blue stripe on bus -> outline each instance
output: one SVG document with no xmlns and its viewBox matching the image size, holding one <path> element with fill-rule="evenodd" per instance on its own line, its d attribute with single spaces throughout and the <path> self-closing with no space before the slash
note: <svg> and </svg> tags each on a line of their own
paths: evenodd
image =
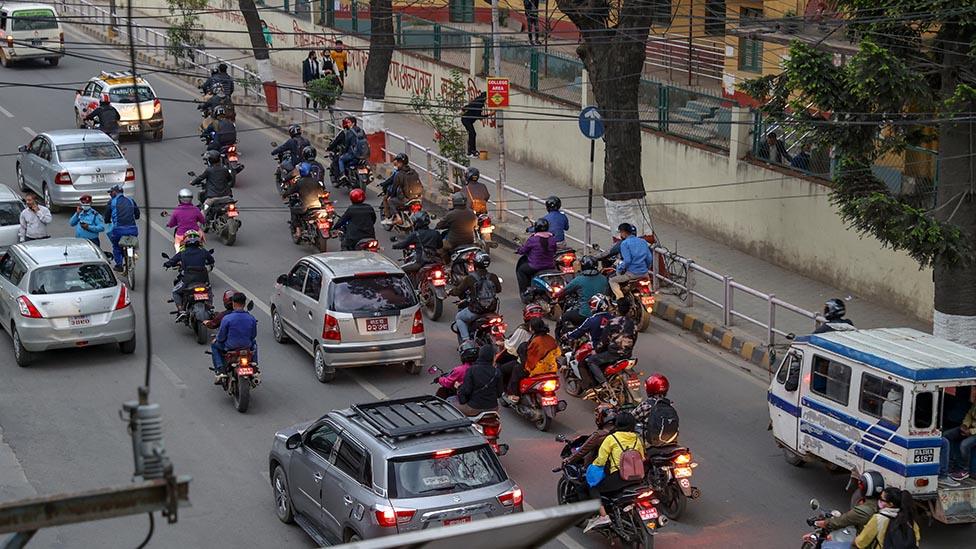
<svg viewBox="0 0 976 549">
<path fill-rule="evenodd" d="M 941 448 L 941 437 L 906 438 L 880 425 L 870 423 L 820 403 L 808 397 L 804 397 L 801 401 L 803 405 L 823 414 L 848 424 L 883 440 L 891 442 L 903 448 L 911 449 L 922 448 Z"/>
<path fill-rule="evenodd" d="M 767 392 L 767 400 L 774 406 L 783 410 L 795 417 L 800 417 L 800 408 L 776 395 L 771 392 Z"/>
<path fill-rule="evenodd" d="M 936 476 L 939 471 L 939 463 L 906 465 L 871 449 L 834 433 L 826 431 L 822 428 L 805 421 L 801 420 L 800 425 L 800 431 L 829 444 L 846 452 L 854 454 L 872 463 L 896 473 L 904 477 L 913 477 Z"/>
</svg>

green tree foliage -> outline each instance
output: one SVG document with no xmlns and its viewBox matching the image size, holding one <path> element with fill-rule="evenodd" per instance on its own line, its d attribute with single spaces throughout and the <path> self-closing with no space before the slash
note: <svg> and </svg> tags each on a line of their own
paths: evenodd
<svg viewBox="0 0 976 549">
<path fill-rule="evenodd" d="M 445 83 L 440 94 L 435 95 L 428 88 L 423 95 L 414 94 L 410 101 L 410 106 L 424 122 L 434 130 L 434 139 L 441 155 L 463 166 L 469 165 L 469 159 L 466 155 L 466 133 L 460 125 L 460 114 L 467 101 L 465 84 L 460 72 L 452 69 L 450 81 Z M 439 179 L 445 192 L 451 192 L 448 183 L 451 172 L 448 162 L 438 161 Z M 459 169 L 455 169 L 453 175 L 456 181 L 464 176 Z"/>
<path fill-rule="evenodd" d="M 311 98 L 319 104 L 325 106 L 328 110 L 332 119 L 333 126 L 335 125 L 334 114 L 334 105 L 342 93 L 343 89 L 341 82 L 336 75 L 329 73 L 323 77 L 312 81 L 308 84 L 307 90 Z"/>
<path fill-rule="evenodd" d="M 917 196 L 895 194 L 872 173 L 871 166 L 884 155 L 903 152 L 907 146 L 931 146 L 949 117 L 960 115 L 972 116 L 976 75 L 976 0 L 838 0 L 835 5 L 843 20 L 838 34 L 845 32 L 860 49 L 842 64 L 834 64 L 834 55 L 817 44 L 793 42 L 781 73 L 745 81 L 739 88 L 762 102 L 764 116 L 809 136 L 810 141 L 833 147 L 836 161 L 831 196 L 844 220 L 858 231 L 874 235 L 885 245 L 908 253 L 923 266 L 954 265 L 973 257 L 972 238 L 951 219 L 952 206 L 941 201 L 936 209 L 921 203 Z M 943 148 L 945 136 L 941 136 L 939 146 Z"/>
<path fill-rule="evenodd" d="M 169 53 L 177 59 L 191 57 L 190 48 L 195 48 L 203 45 L 203 34 L 200 29 L 196 13 L 207 8 L 208 0 L 167 0 L 170 16 L 169 20 L 171 25 L 167 30 L 169 41 Z"/>
</svg>

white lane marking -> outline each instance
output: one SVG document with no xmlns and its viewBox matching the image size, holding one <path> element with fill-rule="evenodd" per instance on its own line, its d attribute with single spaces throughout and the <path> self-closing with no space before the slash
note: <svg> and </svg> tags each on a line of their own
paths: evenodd
<svg viewBox="0 0 976 549">
<path fill-rule="evenodd" d="M 183 381 L 159 356 L 154 354 L 152 360 L 153 365 L 157 370 L 162 372 L 165 377 L 180 391 L 180 398 L 185 397 L 186 385 Z"/>
<path fill-rule="evenodd" d="M 0 107 L 0 113 L 1 113 L 8 118 L 12 118 L 15 116 L 7 110 L 1 106 Z"/>
<path fill-rule="evenodd" d="M 32 137 L 36 136 L 36 132 L 29 127 L 28 127 L 25 126 L 21 128 L 26 132 Z"/>
<path fill-rule="evenodd" d="M 382 400 L 388 400 L 391 398 L 374 385 L 349 369 L 344 372 L 349 376 L 366 391 L 376 398 Z"/>
<path fill-rule="evenodd" d="M 585 549 L 583 546 L 574 540 L 567 533 L 563 533 L 556 537 L 556 539 L 569 549 Z M 536 509 L 532 506 L 526 502 L 523 502 L 523 506 L 525 509 L 531 511 Z"/>
</svg>

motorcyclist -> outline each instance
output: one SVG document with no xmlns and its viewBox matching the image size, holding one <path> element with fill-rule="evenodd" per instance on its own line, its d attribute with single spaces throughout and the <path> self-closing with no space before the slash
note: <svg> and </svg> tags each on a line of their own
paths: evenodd
<svg viewBox="0 0 976 549">
<path fill-rule="evenodd" d="M 626 481 L 621 478 L 620 473 L 621 456 L 625 450 L 637 450 L 641 456 L 645 456 L 645 451 L 639 436 L 635 431 L 636 427 L 636 420 L 630 412 L 623 411 L 618 414 L 615 420 L 615 431 L 603 441 L 599 448 L 597 457 L 591 464 L 600 467 L 606 467 L 606 476 L 596 485 L 591 487 L 591 493 L 600 496 L 615 492 L 641 481 Z M 610 520 L 601 501 L 599 514 L 588 521 L 584 529 L 585 534 L 594 528 L 609 524 Z"/>
<path fill-rule="evenodd" d="M 614 424 L 617 414 L 617 410 L 610 405 L 605 403 L 601 403 L 594 409 L 594 419 L 597 429 L 592 433 L 588 437 L 582 444 L 574 449 L 571 455 L 563 460 L 564 465 L 576 463 L 580 463 L 587 467 L 597 456 L 597 453 L 604 439 L 613 431 Z"/>
<path fill-rule="evenodd" d="M 186 231 L 200 231 L 202 225 L 206 221 L 201 211 L 193 203 L 193 193 L 190 189 L 184 188 L 178 192 L 178 197 L 179 205 L 170 213 L 170 217 L 166 227 L 174 229 L 174 244 L 176 251 L 181 250 Z"/>
<path fill-rule="evenodd" d="M 823 315 L 826 321 L 818 326 L 814 332 L 815 334 L 831 332 L 839 329 L 838 325 L 843 324 L 853 326 L 853 322 L 850 319 L 844 318 L 846 311 L 846 307 L 843 300 L 839 298 L 832 298 L 825 302 L 823 310 Z"/>
<path fill-rule="evenodd" d="M 220 152 L 213 150 L 208 150 L 203 156 L 208 167 L 190 183 L 203 188 L 199 194 L 203 207 L 203 212 L 208 221 L 212 215 L 210 207 L 214 201 L 220 198 L 232 196 L 232 186 L 234 179 L 233 171 L 221 163 Z"/>
<path fill-rule="evenodd" d="M 565 240 L 565 231 L 569 231 L 569 220 L 567 216 L 560 211 L 561 205 L 561 199 L 556 196 L 549 196 L 545 202 L 547 213 L 543 218 L 547 220 L 549 224 L 549 230 L 553 235 L 557 244 L 562 245 Z"/>
<path fill-rule="evenodd" d="M 467 201 L 464 195 L 456 192 L 452 197 L 452 209 L 437 223 L 435 230 L 448 230 L 442 249 L 442 257 L 446 265 L 450 265 L 451 255 L 454 249 L 474 243 L 474 230 L 477 225 L 477 215 L 467 207 Z"/>
<path fill-rule="evenodd" d="M 563 334 L 566 329 L 577 327 L 593 314 L 590 305 L 590 299 L 597 294 L 608 294 L 609 286 L 606 276 L 602 274 L 597 259 L 591 256 L 584 256 L 580 261 L 580 272 L 564 288 L 562 295 L 564 297 L 578 293 L 579 297 L 578 301 L 579 305 L 577 309 L 570 309 L 564 313 L 557 324 L 556 331 L 557 336 Z"/>
<path fill-rule="evenodd" d="M 365 149 L 360 143 L 366 141 L 366 135 L 362 128 L 358 126 L 356 117 L 348 116 L 342 119 L 343 130 L 330 144 L 327 150 L 339 152 L 341 148 L 341 153 L 338 158 L 337 163 L 338 172 L 340 181 L 348 181 L 347 171 L 349 164 L 357 160 L 361 160 L 364 155 Z"/>
<path fill-rule="evenodd" d="M 621 285 L 630 281 L 647 278 L 652 264 L 652 254 L 646 241 L 637 236 L 634 226 L 628 223 L 623 223 L 618 226 L 618 230 L 621 241 L 620 246 L 621 261 L 617 268 L 617 275 L 609 278 L 610 289 L 618 300 L 623 297 Z"/>
<path fill-rule="evenodd" d="M 418 272 L 425 264 L 436 260 L 442 244 L 442 237 L 440 232 L 429 228 L 430 222 L 430 215 L 424 211 L 420 211 L 411 216 L 413 231 L 401 240 L 394 243 L 392 248 L 398 250 L 408 249 L 412 244 L 414 247 L 410 260 L 401 267 L 404 272 L 411 276 Z"/>
<path fill-rule="evenodd" d="M 518 354 L 520 361 L 521 367 L 515 367 L 507 384 L 507 397 L 512 403 L 517 403 L 520 397 L 520 381 L 527 377 L 555 373 L 558 368 L 557 360 L 562 353 L 559 344 L 549 333 L 549 327 L 542 318 L 535 318 L 529 322 L 529 330 L 532 334 L 528 342 L 521 345 Z"/>
<path fill-rule="evenodd" d="M 324 182 L 325 167 L 316 160 L 317 156 L 317 150 L 311 145 L 303 148 L 301 155 L 302 160 L 301 164 L 307 164 L 311 174 L 317 181 Z"/>
<path fill-rule="evenodd" d="M 357 138 L 355 133 L 352 129 L 352 124 L 346 116 L 340 123 L 342 130 L 335 136 L 326 149 L 329 152 L 333 153 L 330 168 L 334 182 L 346 181 L 344 170 L 340 169 L 339 159 L 348 151 L 353 150 Z"/>
<path fill-rule="evenodd" d="M 514 366 L 517 366 L 519 349 L 522 344 L 528 342 L 532 335 L 528 324 L 535 318 L 542 318 L 545 313 L 544 309 L 539 305 L 535 303 L 528 303 L 523 308 L 523 323 L 519 324 L 504 341 L 503 347 L 496 358 L 496 361 L 503 372 L 506 380 L 510 379 Z"/>
<path fill-rule="evenodd" d="M 313 176 L 309 165 L 304 163 L 299 166 L 299 177 L 289 192 L 290 226 L 297 239 L 301 234 L 302 226 L 302 219 L 308 210 L 322 207 L 319 197 L 326 192 L 323 183 Z"/>
<path fill-rule="evenodd" d="M 225 111 L 224 115 L 233 118 L 231 115 L 234 109 L 233 102 L 222 85 L 218 84 L 214 84 L 211 89 L 213 95 L 196 108 L 205 113 L 210 113 L 210 120 L 214 119 L 217 107 L 223 107 Z M 201 127 L 205 127 L 209 124 L 205 119 Z"/>
<path fill-rule="evenodd" d="M 492 259 L 486 252 L 478 252 L 474 258 L 475 270 L 463 278 L 456 287 L 450 288 L 449 295 L 461 297 L 468 305 L 464 308 L 459 310 L 455 318 L 455 324 L 460 338 L 462 342 L 470 339 L 470 323 L 482 315 L 497 312 L 498 304 L 497 294 L 502 290 L 501 280 L 494 274 L 487 271 Z"/>
<path fill-rule="evenodd" d="M 201 87 L 204 93 L 213 93 L 214 87 L 218 85 L 225 91 L 228 96 L 234 94 L 234 79 L 228 73 L 228 66 L 224 63 L 220 63 Z"/>
<path fill-rule="evenodd" d="M 556 241 L 554 235 L 549 230 L 549 223 L 547 219 L 539 218 L 533 226 L 533 233 L 515 252 L 522 256 L 517 262 L 516 273 L 519 289 L 519 295 L 523 294 L 530 284 L 532 279 L 538 272 L 555 268 Z"/>
<path fill-rule="evenodd" d="M 674 410 L 672 403 L 667 397 L 670 386 L 669 380 L 663 374 L 655 372 L 645 380 L 645 391 L 647 398 L 632 411 L 638 423 L 642 427 L 644 444 L 648 447 L 664 447 L 676 445 L 678 434 L 676 409 L 673 417 L 675 421 L 670 424 L 665 420 L 661 420 L 662 417 L 671 417 L 653 413 L 658 406 L 662 406 L 662 409 Z M 665 425 L 669 427 L 661 429 Z"/>
<path fill-rule="evenodd" d="M 490 194 L 488 189 L 485 184 L 480 182 L 480 171 L 474 167 L 469 167 L 465 173 L 464 187 L 462 191 L 466 196 L 472 210 L 477 214 L 483 214 L 488 212 L 488 202 L 490 199 Z"/>
<path fill-rule="evenodd" d="M 223 148 L 237 143 L 237 134 L 236 125 L 226 117 L 225 106 L 219 105 L 214 108 L 212 122 L 201 132 L 201 137 L 206 139 L 207 146 L 207 150 L 212 150 L 219 151 Z"/>
<path fill-rule="evenodd" d="M 632 305 L 629 299 L 617 299 L 616 308 L 616 316 L 610 319 L 603 331 L 599 340 L 594 343 L 594 353 L 587 358 L 586 363 L 588 370 L 597 384 L 606 385 L 606 379 L 603 368 L 620 360 L 630 358 L 637 336 L 636 329 L 632 320 L 627 316 Z M 583 398 L 592 396 L 592 389 Z"/>
<path fill-rule="evenodd" d="M 192 285 L 209 283 L 209 267 L 214 266 L 214 259 L 210 251 L 201 247 L 200 233 L 194 230 L 189 230 L 184 234 L 183 245 L 183 250 L 173 256 L 162 265 L 167 268 L 179 267 L 179 272 L 172 292 L 172 296 L 178 312 L 176 321 L 180 322 L 185 318 L 186 312 L 182 289 Z"/>
<path fill-rule="evenodd" d="M 375 239 L 375 231 L 376 213 L 374 208 L 365 202 L 365 191 L 357 188 L 350 191 L 349 196 L 352 203 L 334 225 L 335 230 L 344 230 L 341 250 L 353 250 L 358 242 L 363 239 L 370 238 Z"/>
<path fill-rule="evenodd" d="M 878 471 L 866 471 L 858 479 L 858 493 L 862 496 L 854 506 L 846 513 L 826 519 L 815 521 L 814 525 L 819 528 L 824 528 L 830 531 L 838 530 L 853 525 L 859 533 L 875 513 L 879 513 L 878 499 L 885 486 L 884 478 Z"/>
<path fill-rule="evenodd" d="M 225 379 L 223 353 L 232 350 L 250 349 L 252 353 L 252 363 L 257 366 L 258 360 L 258 353 L 256 340 L 257 328 L 257 320 L 245 309 L 247 298 L 243 293 L 238 292 L 231 298 L 233 310 L 222 318 L 215 341 L 211 346 L 213 366 L 216 375 L 214 384 L 220 384 Z"/>
<path fill-rule="evenodd" d="M 502 374 L 494 364 L 495 348 L 490 342 L 480 347 L 475 361 L 466 371 L 462 382 L 457 391 L 457 408 L 467 416 L 475 416 L 485 411 L 493 411 L 498 409 L 498 399 L 503 395 L 503 383 Z"/>
<path fill-rule="evenodd" d="M 117 142 L 119 138 L 120 129 L 119 122 L 121 117 L 118 111 L 112 106 L 108 96 L 103 96 L 98 107 L 94 109 L 85 116 L 84 121 L 97 121 L 99 125 L 99 129 L 109 136 Z"/>
<path fill-rule="evenodd" d="M 423 186 L 419 174 L 410 166 L 408 155 L 400 153 L 393 158 L 394 173 L 385 181 L 381 185 L 384 194 L 385 194 L 383 203 L 384 215 L 390 226 L 396 222 L 395 218 L 403 208 L 406 202 L 410 200 L 422 198 L 423 194 Z"/>
<path fill-rule="evenodd" d="M 311 145 L 309 141 L 303 136 L 301 126 L 297 124 L 293 124 L 288 127 L 289 139 L 280 145 L 274 148 L 271 152 L 271 156 L 279 157 L 284 151 L 289 151 L 294 162 L 301 158 L 301 153 L 304 148 Z"/>
<path fill-rule="evenodd" d="M 233 310 L 232 298 L 237 293 L 236 290 L 231 289 L 224 291 L 222 298 L 224 309 L 216 314 L 210 319 L 203 322 L 208 329 L 218 329 L 223 318 Z"/>
<path fill-rule="evenodd" d="M 134 200 L 125 196 L 122 185 L 117 184 L 110 187 L 109 194 L 111 198 L 103 214 L 104 221 L 112 223 L 112 229 L 107 233 L 113 249 L 114 270 L 121 273 L 124 269 L 120 240 L 125 236 L 138 236 L 138 227 L 136 222 L 140 217 L 140 211 Z"/>
<path fill-rule="evenodd" d="M 581 324 L 565 336 L 566 340 L 572 341 L 588 335 L 594 346 L 598 344 L 602 337 L 603 330 L 613 317 L 609 311 L 610 305 L 610 298 L 604 294 L 595 294 L 588 302 L 592 314 Z"/>
<path fill-rule="evenodd" d="M 465 341 L 459 346 L 458 351 L 460 357 L 461 363 L 448 373 L 437 378 L 437 381 L 440 386 L 436 392 L 436 396 L 442 398 L 447 398 L 456 394 L 458 388 L 462 383 L 466 372 L 474 362 L 479 354 L 479 348 L 477 344 L 472 341 Z"/>
</svg>

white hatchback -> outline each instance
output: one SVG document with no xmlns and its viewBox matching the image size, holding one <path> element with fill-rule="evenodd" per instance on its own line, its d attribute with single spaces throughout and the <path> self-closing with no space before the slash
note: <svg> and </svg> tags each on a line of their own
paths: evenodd
<svg viewBox="0 0 976 549">
<path fill-rule="evenodd" d="M 15 62 L 34 59 L 45 59 L 53 66 L 58 65 L 60 59 L 64 54 L 64 34 L 55 9 L 51 6 L 46 4 L 14 3 L 0 6 L 0 64 L 6 67 Z"/>
</svg>

